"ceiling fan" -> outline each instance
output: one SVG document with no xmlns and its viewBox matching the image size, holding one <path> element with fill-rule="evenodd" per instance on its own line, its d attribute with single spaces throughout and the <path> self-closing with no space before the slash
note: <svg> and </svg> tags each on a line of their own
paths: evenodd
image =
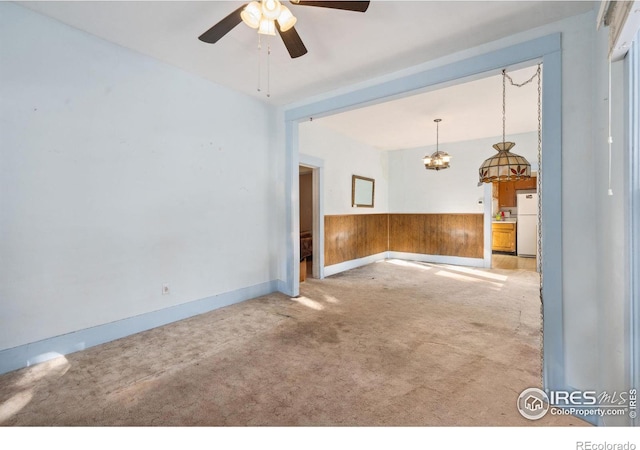
<svg viewBox="0 0 640 450">
<path fill-rule="evenodd" d="M 243 22 L 252 28 L 257 29 L 259 34 L 272 35 L 279 34 L 292 58 L 300 57 L 308 52 L 294 26 L 297 20 L 286 6 L 278 0 L 259 0 L 242 5 L 200 36 L 199 39 L 204 42 L 214 44 L 239 24 Z M 318 1 L 290 0 L 294 5 L 320 7 L 359 12 L 364 12 L 368 9 L 370 1 Z"/>
</svg>

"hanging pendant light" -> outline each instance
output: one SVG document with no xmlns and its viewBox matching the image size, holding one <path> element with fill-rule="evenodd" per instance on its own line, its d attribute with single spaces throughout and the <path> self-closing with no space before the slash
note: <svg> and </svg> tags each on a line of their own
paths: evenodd
<svg viewBox="0 0 640 450">
<path fill-rule="evenodd" d="M 437 148 L 435 152 L 429 156 L 425 156 L 423 159 L 423 162 L 427 170 L 433 170 L 440 171 L 438 170 L 446 169 L 450 167 L 450 163 L 451 157 L 448 153 L 439 151 L 439 123 L 443 119 L 435 119 L 434 122 L 436 122 L 437 130 Z"/>
<path fill-rule="evenodd" d="M 484 183 L 526 179 L 531 177 L 531 167 L 529 162 L 524 157 L 510 152 L 511 148 L 515 146 L 515 142 L 506 142 L 505 136 L 506 110 L 506 70 L 503 69 L 503 128 L 502 141 L 493 145 L 493 147 L 498 153 L 484 161 L 479 170 L 479 184 Z"/>
</svg>

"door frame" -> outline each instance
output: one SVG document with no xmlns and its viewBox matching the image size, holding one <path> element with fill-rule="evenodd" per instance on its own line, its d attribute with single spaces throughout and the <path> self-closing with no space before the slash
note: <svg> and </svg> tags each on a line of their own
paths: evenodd
<svg viewBox="0 0 640 450">
<path fill-rule="evenodd" d="M 542 289 L 543 307 L 543 383 L 545 388 L 557 390 L 566 388 L 565 378 L 563 320 L 562 249 L 562 228 L 555 219 L 545 221 L 544 217 L 555 218 L 562 217 L 562 56 L 561 33 L 555 33 L 525 42 L 410 74 L 377 84 L 284 110 L 285 130 L 285 198 L 291 199 L 285 204 L 288 239 L 286 246 L 286 278 L 284 285 L 288 295 L 299 296 L 299 264 L 294 264 L 294 257 L 299 254 L 299 212 L 297 175 L 299 160 L 298 123 L 311 119 L 326 116 L 378 103 L 501 73 L 502 69 L 507 67 L 513 70 L 539 62 L 543 64 L 545 72 L 542 96 L 542 143 L 545 153 L 541 169 L 542 177 L 542 271 L 544 275 L 544 284 Z M 555 195 L 544 196 L 545 191 Z"/>
<path fill-rule="evenodd" d="M 636 35 L 625 60 L 625 102 L 624 106 L 625 116 L 625 162 L 627 167 L 628 187 L 626 202 L 629 213 L 626 223 L 626 240 L 629 244 L 628 263 L 628 283 L 627 287 L 629 301 L 626 307 L 628 334 L 628 375 L 630 388 L 640 389 L 640 323 L 640 259 L 640 195 L 640 98 L 640 30 Z M 631 420 L 631 425 L 640 426 L 640 418 L 636 417 Z"/>
<path fill-rule="evenodd" d="M 313 210 L 312 227 L 312 249 L 313 253 L 312 262 L 312 268 L 313 278 L 324 279 L 324 210 L 323 206 L 324 172 L 324 160 L 310 155 L 299 154 L 299 166 L 307 167 L 312 169 L 312 206 Z M 299 233 L 299 221 L 298 223 L 298 235 Z"/>
</svg>

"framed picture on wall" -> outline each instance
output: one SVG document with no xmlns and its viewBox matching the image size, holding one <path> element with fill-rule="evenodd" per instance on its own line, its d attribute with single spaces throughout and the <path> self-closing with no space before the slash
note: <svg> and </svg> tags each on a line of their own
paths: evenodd
<svg viewBox="0 0 640 450">
<path fill-rule="evenodd" d="M 352 175 L 352 207 L 369 207 L 373 208 L 374 206 L 375 180 L 373 179 L 356 175 Z"/>
</svg>

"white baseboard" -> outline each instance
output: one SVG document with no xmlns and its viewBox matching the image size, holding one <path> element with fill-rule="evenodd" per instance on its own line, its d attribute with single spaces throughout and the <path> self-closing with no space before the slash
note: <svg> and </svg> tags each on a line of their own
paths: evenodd
<svg viewBox="0 0 640 450">
<path fill-rule="evenodd" d="M 324 271 L 324 276 L 327 277 L 342 272 L 359 267 L 366 265 L 382 260 L 387 259 L 387 252 L 384 252 L 369 256 L 362 258 L 356 259 L 348 261 L 329 266 L 325 266 Z"/>
<path fill-rule="evenodd" d="M 390 259 L 397 259 L 409 261 L 414 261 L 475 267 L 485 267 L 485 261 L 481 258 L 472 258 L 437 255 L 431 255 L 401 252 L 389 251 L 369 256 L 362 258 L 351 260 L 325 267 L 324 272 L 325 276 L 329 276 L 352 269 L 373 263 L 381 260 Z"/>
<path fill-rule="evenodd" d="M 412 261 L 426 262 L 440 264 L 445 264 L 475 267 L 485 267 L 485 260 L 482 258 L 474 258 L 450 256 L 438 255 L 432 255 L 411 253 L 390 251 L 388 252 L 388 259 L 396 259 Z"/>
<path fill-rule="evenodd" d="M 0 351 L 0 374 L 26 367 L 78 351 L 187 318 L 257 297 L 278 291 L 279 283 L 275 280 L 247 287 L 156 311 L 85 329 Z"/>
</svg>

